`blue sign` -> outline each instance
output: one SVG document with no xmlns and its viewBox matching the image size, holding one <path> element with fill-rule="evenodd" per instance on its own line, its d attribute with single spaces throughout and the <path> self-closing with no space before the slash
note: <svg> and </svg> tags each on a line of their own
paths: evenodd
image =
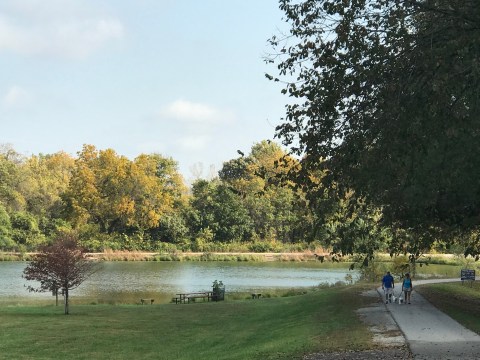
<svg viewBox="0 0 480 360">
<path fill-rule="evenodd" d="M 461 280 L 475 280 L 475 270 L 466 269 L 462 269 L 461 272 Z"/>
</svg>

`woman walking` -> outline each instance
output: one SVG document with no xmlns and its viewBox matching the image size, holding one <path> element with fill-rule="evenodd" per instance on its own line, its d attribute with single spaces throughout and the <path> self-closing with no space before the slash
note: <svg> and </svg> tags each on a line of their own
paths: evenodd
<svg viewBox="0 0 480 360">
<path fill-rule="evenodd" d="M 410 304 L 411 302 L 411 293 L 413 289 L 413 285 L 409 273 L 406 273 L 402 285 L 402 291 L 404 292 L 405 296 L 405 304 Z"/>
</svg>

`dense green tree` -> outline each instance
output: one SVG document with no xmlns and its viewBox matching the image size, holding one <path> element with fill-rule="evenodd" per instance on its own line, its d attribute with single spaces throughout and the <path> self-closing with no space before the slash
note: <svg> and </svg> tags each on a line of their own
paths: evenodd
<svg viewBox="0 0 480 360">
<path fill-rule="evenodd" d="M 68 227 L 64 220 L 64 207 L 62 196 L 68 188 L 74 166 L 74 158 L 64 152 L 60 152 L 50 155 L 33 155 L 24 161 L 21 167 L 21 180 L 18 185 L 19 190 L 25 199 L 25 206 L 27 211 L 35 216 L 39 224 L 40 229 L 48 236 L 52 235 L 60 228 Z"/>
<path fill-rule="evenodd" d="M 213 195 L 214 206 L 213 211 L 215 222 L 209 226 L 215 234 L 214 240 L 228 242 L 250 240 L 252 232 L 252 228 L 251 219 L 240 198 L 233 193 L 227 186 L 223 185 L 217 186 Z"/>
<path fill-rule="evenodd" d="M 21 250 L 35 250 L 37 246 L 38 246 L 45 242 L 45 236 L 41 232 L 38 226 L 36 218 L 29 212 L 22 211 L 20 212 L 13 212 L 10 216 L 10 221 L 12 229 L 11 236 L 14 241 L 20 246 Z"/>
<path fill-rule="evenodd" d="M 203 233 L 207 228 L 212 232 L 214 241 L 224 243 L 249 240 L 252 233 L 252 223 L 247 210 L 243 205 L 240 197 L 236 194 L 226 185 L 216 181 L 197 180 L 192 187 L 191 211 L 189 215 L 189 223 L 195 235 Z"/>
<path fill-rule="evenodd" d="M 13 161 L 11 158 L 11 150 L 6 154 L 0 152 L 0 202 L 3 203 L 7 211 L 20 211 L 25 209 L 25 199 L 19 191 L 17 187 L 20 178 L 19 161 Z"/>
<path fill-rule="evenodd" d="M 69 226 L 64 220 L 62 194 L 68 186 L 73 164 L 73 158 L 62 152 L 51 155 L 33 155 L 28 158 L 21 156 L 9 147 L 3 146 L 0 152 L 0 203 L 3 203 L 11 221 L 10 239 L 23 249 L 33 249 L 45 240 L 45 236 L 52 236 L 61 228 L 68 228 Z"/>
<path fill-rule="evenodd" d="M 224 183 L 229 185 L 231 190 L 235 192 L 235 193 L 244 197 L 249 193 L 261 191 L 263 184 L 258 182 L 253 176 L 251 169 L 252 162 L 251 158 L 244 158 L 244 156 L 224 162 L 222 167 L 219 172 L 219 177 Z"/>
<path fill-rule="evenodd" d="M 269 60 L 278 66 L 279 76 L 266 76 L 273 80 L 287 82 L 283 92 L 293 99 L 286 107 L 286 116 L 276 133 L 302 160 L 303 182 L 308 183 L 308 175 L 323 168 L 327 173 L 322 179 L 328 188 L 336 186 L 339 194 L 353 190 L 355 198 L 364 199 L 383 212 L 382 223 L 410 235 L 409 241 L 403 235 L 391 243 L 391 250 L 418 254 L 429 248 L 435 238 L 473 234 L 480 224 L 480 141 L 479 100 L 480 2 L 468 0 L 438 0 L 408 1 L 280 0 L 280 5 L 291 28 L 285 38 L 273 37 L 271 43 L 277 51 Z M 471 245 L 466 253 L 479 253 Z"/>
<path fill-rule="evenodd" d="M 10 218 L 3 205 L 0 202 L 0 250 L 13 250 L 15 247 L 15 242 L 11 239 L 12 228 Z"/>
<path fill-rule="evenodd" d="M 155 243 L 161 242 L 172 243 L 176 243 L 174 244 L 185 242 L 190 235 L 190 232 L 186 220 L 186 216 L 180 211 L 176 211 L 169 214 L 162 216 L 157 227 L 149 230 L 148 233 L 152 242 Z M 151 247 L 155 247 L 154 245 Z"/>
<path fill-rule="evenodd" d="M 224 163 L 219 173 L 219 178 L 232 189 L 235 193 L 239 195 L 253 222 L 256 238 L 264 240 L 279 240 L 283 242 L 293 242 L 306 239 L 304 227 L 308 212 L 302 192 L 292 188 L 291 183 L 286 180 L 285 176 L 289 169 L 296 165 L 297 161 L 287 155 L 278 144 L 270 141 L 262 141 L 252 146 L 250 153 Z"/>
<path fill-rule="evenodd" d="M 213 209 L 214 209 L 213 199 L 212 195 L 218 182 L 214 180 L 210 181 L 199 179 L 192 184 L 192 195 L 190 199 L 190 209 L 187 215 L 187 221 L 193 234 L 197 234 L 210 226 L 214 221 Z"/>
<path fill-rule="evenodd" d="M 392 236 L 389 228 L 383 227 L 380 221 L 382 215 L 380 210 L 367 204 L 360 199 L 354 196 L 353 192 L 348 192 L 341 197 L 335 198 L 324 198 L 323 204 L 323 208 L 315 213 L 324 215 L 316 218 L 315 225 L 316 232 L 320 232 L 320 237 L 327 246 L 331 249 L 333 253 L 340 255 L 349 255 L 354 254 L 362 256 L 365 265 L 372 259 L 377 251 L 385 251 Z M 332 192 L 328 192 L 330 197 L 334 196 Z"/>
</svg>

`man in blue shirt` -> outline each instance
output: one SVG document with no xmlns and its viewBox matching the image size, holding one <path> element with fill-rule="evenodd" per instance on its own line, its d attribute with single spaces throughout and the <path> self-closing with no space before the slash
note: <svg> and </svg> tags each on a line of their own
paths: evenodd
<svg viewBox="0 0 480 360">
<path fill-rule="evenodd" d="M 386 274 L 382 279 L 382 288 L 385 292 L 386 299 L 385 303 L 388 304 L 389 300 L 391 303 L 391 298 L 393 293 L 394 285 L 394 279 L 392 275 L 391 275 L 389 271 L 388 270 Z"/>
</svg>

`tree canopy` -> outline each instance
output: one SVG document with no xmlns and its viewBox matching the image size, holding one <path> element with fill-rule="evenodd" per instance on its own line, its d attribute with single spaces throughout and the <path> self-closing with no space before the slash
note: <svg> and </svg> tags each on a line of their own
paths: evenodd
<svg viewBox="0 0 480 360">
<path fill-rule="evenodd" d="M 303 185 L 311 185 L 309 175 L 321 169 L 326 172 L 321 182 L 343 195 L 352 190 L 356 198 L 365 199 L 382 211 L 382 223 L 392 227 L 394 233 L 401 230 L 415 235 L 413 240 L 403 236 L 393 238 L 390 250 L 417 253 L 429 248 L 436 239 L 465 240 L 466 254 L 480 254 L 476 233 L 480 224 L 480 115 L 478 91 L 480 87 L 480 2 L 472 0 L 384 0 L 362 1 L 338 0 L 280 0 L 280 8 L 285 14 L 285 21 L 291 25 L 289 34 L 274 36 L 270 41 L 275 51 L 267 60 L 277 65 L 278 75 L 266 75 L 271 80 L 285 82 L 282 92 L 292 99 L 286 106 L 286 116 L 277 128 L 277 136 L 301 159 L 302 176 L 296 176 Z"/>
</svg>

